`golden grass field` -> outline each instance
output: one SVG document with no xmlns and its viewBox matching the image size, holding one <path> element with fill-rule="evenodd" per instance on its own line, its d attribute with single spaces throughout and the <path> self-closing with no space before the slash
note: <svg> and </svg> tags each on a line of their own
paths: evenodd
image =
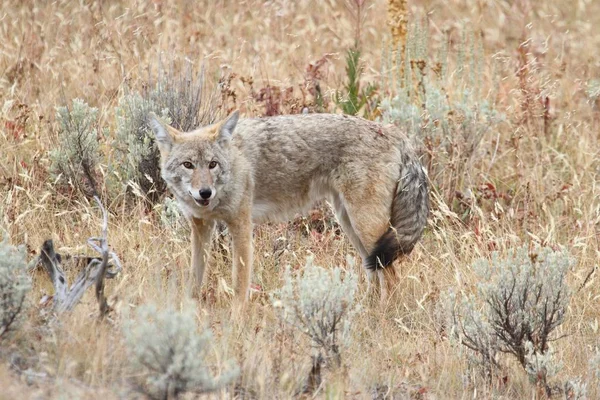
<svg viewBox="0 0 600 400">
<path fill-rule="evenodd" d="M 471 293 L 477 284 L 472 261 L 520 244 L 535 243 L 567 247 L 578 260 L 567 276 L 573 295 L 564 324 L 557 331 L 563 337 L 552 344 L 557 358 L 565 366 L 552 382 L 559 385 L 578 376 L 587 383 L 588 398 L 600 398 L 600 383 L 587 364 L 599 344 L 600 290 L 595 269 L 599 259 L 600 203 L 600 99 L 593 81 L 600 78 L 600 2 L 592 0 L 407 0 L 407 21 L 426 21 L 432 50 L 449 34 L 451 55 L 465 26 L 480 37 L 486 62 L 479 77 L 482 95 L 506 116 L 504 121 L 483 137 L 476 160 L 465 167 L 459 159 L 437 168 L 441 176 L 430 174 L 432 207 L 428 228 L 412 255 L 395 265 L 399 278 L 394 301 L 383 307 L 365 307 L 354 321 L 352 346 L 343 354 L 344 372 L 326 375 L 316 398 L 372 398 L 375 387 L 387 387 L 387 398 L 443 399 L 478 398 L 540 398 L 522 368 L 507 356 L 502 359 L 503 371 L 490 385 L 482 379 L 467 380 L 467 350 L 449 341 L 435 314 L 441 294 L 450 288 Z M 77 97 L 100 110 L 100 126 L 114 127 L 114 109 L 125 82 L 137 86 L 159 57 L 186 57 L 199 67 L 204 61 L 210 83 L 225 73 L 234 74 L 226 107 L 240 109 L 243 117 L 264 115 L 264 104 L 252 95 L 248 79 L 256 91 L 268 86 L 293 87 L 292 101 L 281 107 L 283 112 L 301 111 L 302 105 L 308 65 L 328 56 L 320 71 L 320 85 L 327 98 L 345 83 L 345 52 L 355 41 L 355 1 L 331 0 L 166 1 L 152 0 L 102 2 L 70 1 L 45 2 L 5 0 L 0 5 L 0 225 L 12 244 L 26 244 L 31 259 L 37 255 L 44 240 L 52 238 L 61 252 L 88 253 L 86 239 L 99 233 L 102 217 L 94 202 L 75 191 L 59 189 L 49 171 L 49 152 L 57 142 L 56 109 Z M 106 321 L 99 321 L 96 301 L 91 290 L 76 309 L 48 326 L 40 314 L 39 300 L 53 288 L 42 271 L 35 271 L 26 322 L 16 335 L 0 345 L 0 398 L 140 398 L 130 383 L 136 375 L 129 367 L 121 326 L 134 307 L 149 302 L 182 305 L 189 291 L 189 241 L 161 226 L 158 215 L 139 201 L 110 200 L 109 243 L 123 261 L 123 271 L 115 280 L 107 281 L 106 294 L 114 310 Z M 365 274 L 359 270 L 359 257 L 344 236 L 329 225 L 316 229 L 310 217 L 292 222 L 255 227 L 254 291 L 245 313 L 231 317 L 230 259 L 215 251 L 197 308 L 198 323 L 211 325 L 218 345 L 208 357 L 219 367 L 225 359 L 234 359 L 242 369 L 235 393 L 246 398 L 292 398 L 299 379 L 310 369 L 310 352 L 304 339 L 283 334 L 267 295 L 280 286 L 285 264 L 298 269 L 312 253 L 318 265 L 346 267 L 346 254 L 355 258 L 361 293 L 366 289 Z M 381 81 L 383 43 L 391 43 L 386 0 L 364 0 L 360 37 L 365 83 Z M 231 399 L 232 388 L 211 396 Z M 39 378 L 18 372 L 31 367 Z M 326 110 L 340 112 L 329 99 Z M 71 278 L 79 271 L 66 269 Z M 380 97 L 394 91 L 381 89 Z M 109 141 L 100 142 L 108 152 Z M 468 192 L 478 200 L 469 202 Z"/>
</svg>

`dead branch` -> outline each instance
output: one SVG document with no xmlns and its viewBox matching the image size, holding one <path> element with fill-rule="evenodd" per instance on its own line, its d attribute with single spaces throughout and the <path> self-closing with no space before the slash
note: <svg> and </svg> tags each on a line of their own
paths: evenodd
<svg viewBox="0 0 600 400">
<path fill-rule="evenodd" d="M 55 292 L 53 299 L 54 309 L 59 313 L 72 310 L 89 287 L 94 284 L 96 285 L 96 297 L 99 303 L 101 317 L 105 316 L 110 309 L 104 294 L 104 279 L 112 279 L 121 271 L 122 267 L 118 256 L 113 252 L 109 250 L 107 238 L 108 228 L 108 216 L 106 211 L 98 197 L 94 197 L 103 214 L 103 223 L 101 237 L 93 237 L 88 239 L 88 244 L 96 251 L 100 253 L 100 257 L 89 258 L 88 264 L 78 275 L 70 288 L 61 266 L 62 256 L 56 253 L 51 239 L 45 241 L 42 247 L 39 261 L 44 267 L 53 284 Z"/>
</svg>

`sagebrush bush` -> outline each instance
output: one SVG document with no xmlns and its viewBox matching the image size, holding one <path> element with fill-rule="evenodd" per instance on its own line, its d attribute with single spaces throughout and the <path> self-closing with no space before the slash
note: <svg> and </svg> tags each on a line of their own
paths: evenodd
<svg viewBox="0 0 600 400">
<path fill-rule="evenodd" d="M 131 361 L 135 369 L 141 370 L 145 380 L 145 393 L 154 398 L 175 398 L 186 392 L 203 393 L 216 391 L 224 387 L 238 376 L 238 368 L 232 366 L 218 377 L 214 377 L 206 360 L 206 356 L 212 345 L 213 339 L 212 332 L 207 328 L 199 334 L 195 316 L 191 308 L 180 312 L 170 307 L 160 311 L 153 305 L 143 305 L 136 310 L 136 318 L 124 325 L 124 332 L 128 350 L 131 355 Z"/>
<path fill-rule="evenodd" d="M 536 247 L 531 253 L 526 246 L 510 250 L 504 257 L 498 252 L 493 252 L 491 260 L 480 259 L 473 265 L 479 279 L 476 293 L 472 295 L 463 294 L 459 296 L 451 292 L 447 304 L 450 308 L 452 329 L 462 344 L 471 350 L 478 356 L 482 366 L 486 372 L 491 372 L 498 364 L 497 353 L 513 354 L 529 375 L 545 385 L 547 379 L 556 373 L 560 367 L 553 358 L 549 345 L 551 341 L 557 339 L 554 335 L 555 331 L 563 322 L 570 298 L 570 292 L 566 280 L 567 272 L 574 259 L 565 251 L 557 251 L 544 247 Z"/>
<path fill-rule="evenodd" d="M 27 273 L 26 252 L 24 247 L 18 247 L 11 246 L 5 237 L 0 244 L 0 339 L 1 339 L 16 329 L 21 321 L 26 302 L 26 296 L 31 287 L 30 280 Z"/>
<path fill-rule="evenodd" d="M 565 398 L 569 400 L 583 400 L 587 399 L 587 384 L 579 378 L 575 379 L 569 380 L 565 382 L 564 389 Z"/>
<path fill-rule="evenodd" d="M 165 185 L 160 176 L 160 160 L 158 150 L 155 146 L 146 120 L 148 115 L 151 111 L 162 117 L 167 123 L 171 123 L 168 109 L 158 110 L 156 105 L 149 99 L 136 92 L 128 92 L 121 97 L 115 110 L 116 125 L 114 150 L 110 170 L 109 190 L 116 195 L 125 188 L 138 187 L 142 190 L 141 195 L 157 200 L 166 189 Z"/>
<path fill-rule="evenodd" d="M 541 384 L 546 388 L 548 379 L 555 377 L 559 373 L 563 366 L 562 363 L 556 360 L 554 351 L 552 347 L 547 346 L 547 350 L 543 352 L 536 349 L 531 341 L 526 341 L 525 346 L 526 351 L 525 358 L 525 370 L 528 375 L 530 382 L 534 384 Z"/>
<path fill-rule="evenodd" d="M 58 146 L 50 152 L 51 170 L 63 183 L 72 185 L 87 196 L 92 196 L 98 193 L 98 174 L 97 170 L 100 157 L 98 135 L 99 131 L 98 124 L 98 109 L 90 106 L 82 100 L 77 98 L 72 100 L 72 107 L 65 106 L 57 107 L 57 120 L 59 124 L 58 137 Z"/>
<path fill-rule="evenodd" d="M 188 231 L 187 228 L 188 224 L 179 207 L 176 200 L 170 197 L 166 196 L 165 197 L 161 204 L 156 206 L 160 220 L 162 226 L 176 236 L 187 236 Z"/>
<path fill-rule="evenodd" d="M 596 390 L 600 393 L 600 349 L 597 347 L 593 355 L 589 360 L 589 368 L 591 377 L 594 379 L 595 383 Z"/>
<path fill-rule="evenodd" d="M 343 274 L 341 268 L 325 269 L 313 264 L 313 257 L 309 257 L 300 274 L 294 276 L 289 266 L 285 269 L 283 286 L 272 294 L 271 298 L 279 318 L 287 325 L 309 337 L 313 347 L 319 356 L 323 355 L 326 360 L 332 361 L 334 366 L 341 366 L 341 352 L 350 343 L 350 329 L 352 320 L 358 309 L 355 297 L 357 288 L 357 275 L 348 271 Z"/>
<path fill-rule="evenodd" d="M 592 80 L 591 80 L 587 83 L 586 94 L 588 97 L 592 102 L 596 102 L 600 97 L 600 79 L 594 79 Z"/>
<path fill-rule="evenodd" d="M 480 160 L 479 147 L 485 135 L 505 119 L 480 92 L 482 69 L 485 64 L 481 43 L 472 38 L 461 43 L 455 56 L 456 70 L 448 75 L 448 53 L 446 43 L 441 47 L 437 59 L 429 54 L 427 30 L 416 23 L 409 32 L 403 54 L 399 49 L 394 60 L 391 52 L 384 53 L 383 59 L 384 69 L 382 86 L 394 95 L 383 99 L 380 104 L 381 120 L 386 123 L 392 123 L 403 129 L 413 140 L 422 153 L 424 163 L 434 184 L 444 189 L 446 202 L 451 205 L 457 191 L 462 191 L 464 183 L 473 164 Z"/>
<path fill-rule="evenodd" d="M 153 112 L 175 128 L 184 131 L 192 130 L 200 126 L 212 123 L 217 119 L 218 113 L 214 92 L 207 94 L 205 90 L 204 73 L 194 76 L 192 63 L 187 62 L 183 72 L 177 73 L 173 64 L 167 71 L 159 60 L 156 80 L 151 75 L 142 86 L 143 91 L 136 91 L 131 88 L 126 88 L 115 109 L 116 125 L 114 150 L 110 173 L 111 179 L 111 191 L 120 191 L 124 188 L 139 188 L 140 194 L 154 203 L 158 201 L 167 188 L 160 175 L 160 159 L 158 150 L 154 144 L 154 139 L 147 122 L 148 114 Z"/>
</svg>

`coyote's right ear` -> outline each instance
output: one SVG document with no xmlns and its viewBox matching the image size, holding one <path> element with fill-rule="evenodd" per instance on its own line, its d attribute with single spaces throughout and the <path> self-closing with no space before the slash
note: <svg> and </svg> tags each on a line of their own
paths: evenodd
<svg viewBox="0 0 600 400">
<path fill-rule="evenodd" d="M 148 113 L 148 123 L 151 128 L 153 132 L 160 151 L 162 155 L 167 155 L 170 151 L 177 138 L 178 133 L 176 129 L 166 124 L 158 117 L 152 112 Z"/>
<path fill-rule="evenodd" d="M 231 140 L 233 132 L 237 124 L 239 117 L 239 112 L 240 111 L 236 110 L 230 114 L 225 120 L 219 123 L 216 134 L 216 138 L 219 143 L 223 144 L 227 143 Z"/>
</svg>

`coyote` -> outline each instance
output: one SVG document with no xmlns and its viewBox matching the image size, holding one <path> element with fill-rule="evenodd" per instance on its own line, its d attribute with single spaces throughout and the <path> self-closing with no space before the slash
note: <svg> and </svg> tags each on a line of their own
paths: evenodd
<svg viewBox="0 0 600 400">
<path fill-rule="evenodd" d="M 273 221 L 291 218 L 295 213 L 304 211 L 319 199 L 326 199 L 332 204 L 344 232 L 361 256 L 371 284 L 377 278 L 384 294 L 386 275 L 382 271 L 399 256 L 410 253 L 421 236 L 427 220 L 429 209 L 427 176 L 405 134 L 392 125 L 386 126 L 357 117 L 333 114 L 288 115 L 262 118 L 239 119 L 239 112 L 235 111 L 222 121 L 190 132 L 181 132 L 163 122 L 153 112 L 149 116 L 149 124 L 153 131 L 161 156 L 161 174 L 191 226 L 192 266 L 198 286 L 202 283 L 212 232 L 217 220 L 226 222 L 233 241 L 233 282 L 236 296 L 242 303 L 247 299 L 253 262 L 252 237 L 253 222 Z"/>
</svg>

